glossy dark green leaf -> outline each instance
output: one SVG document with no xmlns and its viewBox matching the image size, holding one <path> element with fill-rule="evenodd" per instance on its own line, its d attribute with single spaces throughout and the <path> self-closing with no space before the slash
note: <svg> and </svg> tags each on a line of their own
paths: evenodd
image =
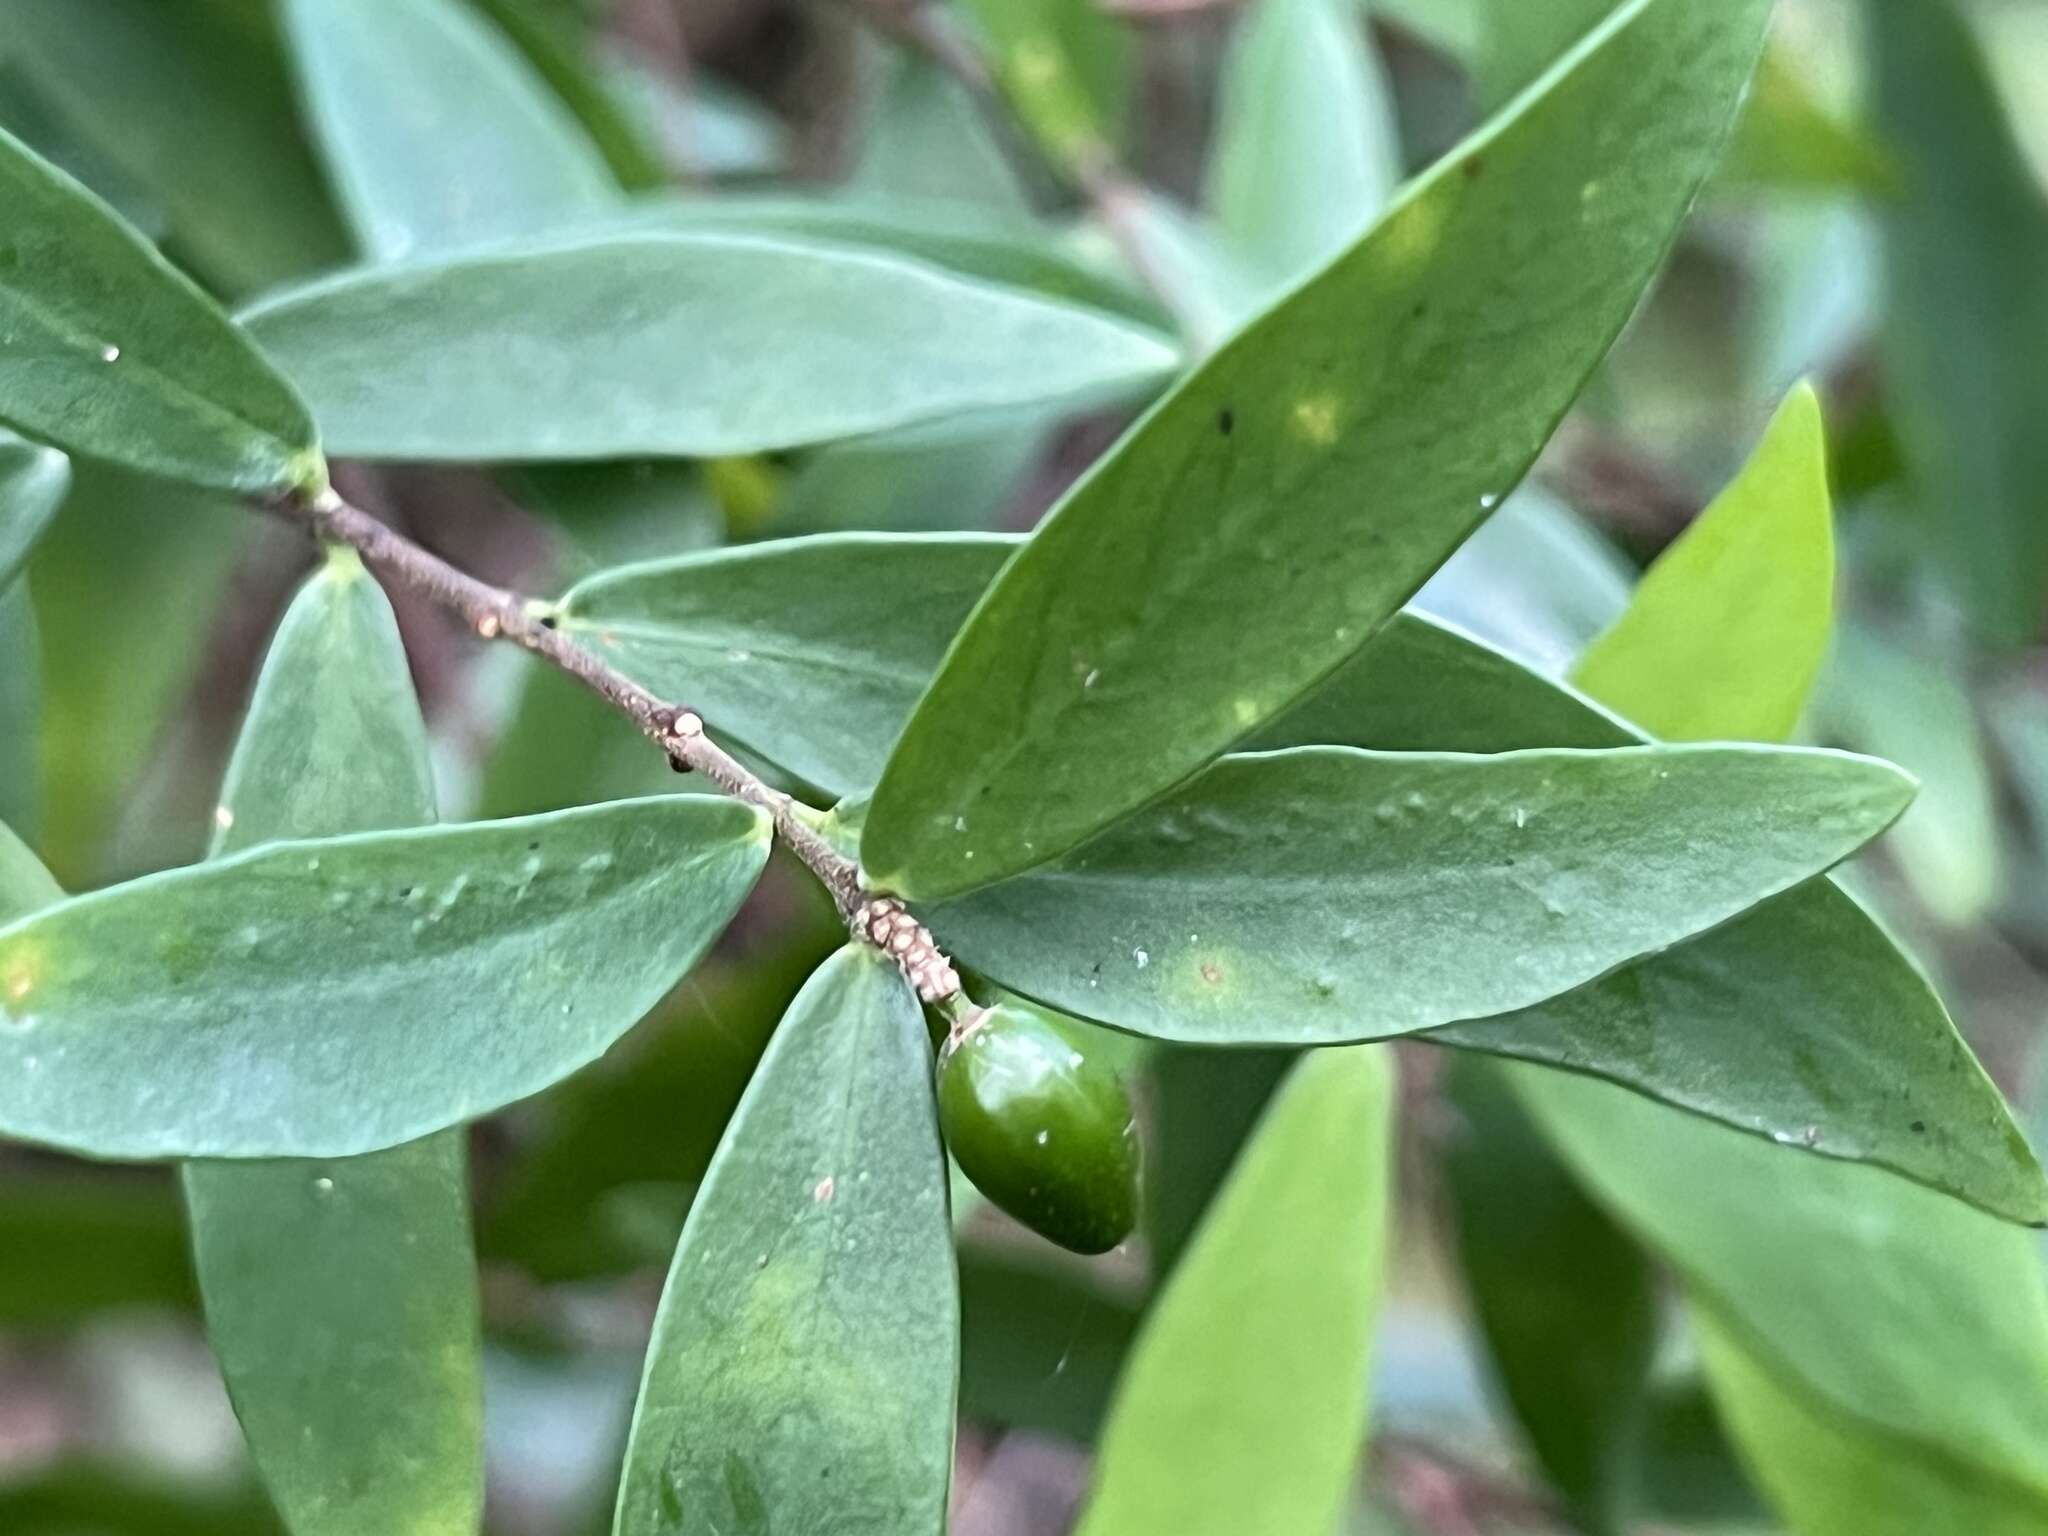
<svg viewBox="0 0 2048 1536">
<path fill-rule="evenodd" d="M 480 1520 L 483 1493 L 479 1313 L 462 1129 L 365 1157 L 323 1162 L 189 1163 L 182 1172 L 210 1341 L 259 1471 L 296 1536 L 376 1536 L 396 1530 L 470 1536 Z M 272 644 L 222 792 L 216 856 L 278 839 L 431 823 L 436 812 L 426 737 L 394 615 L 354 554 L 336 552 L 289 609 Z"/>
<path fill-rule="evenodd" d="M 847 533 L 718 550 L 604 572 L 572 589 L 557 605 L 557 624 L 660 696 L 685 699 L 715 727 L 813 784 L 839 796 L 872 786 L 898 730 L 961 620 L 1017 543 L 1008 538 L 881 536 Z"/>
<path fill-rule="evenodd" d="M 91 26 L 81 26 L 76 0 L 5 0 L 0 5 L 0 34 L 78 130 L 81 140 L 165 206 L 169 244 L 217 289 L 239 296 L 343 261 L 349 247 L 297 122 L 296 104 L 272 6 L 243 0 L 94 0 Z"/>
<path fill-rule="evenodd" d="M 0 379 L 0 420 L 58 446 L 174 479 L 237 491 L 276 490 L 320 473 L 315 433 L 304 406 L 230 321 L 190 282 L 86 189 L 0 129 L 0 198 L 8 209 L 0 240 L 0 325 L 6 329 L 9 366 Z"/>
<path fill-rule="evenodd" d="M 8 588 L 36 542 L 65 499 L 70 483 L 69 463 L 61 454 L 0 432 L 0 589 Z"/>
<path fill-rule="evenodd" d="M 931 1055 L 922 1011 L 899 971 L 874 950 L 850 946 L 825 963 L 791 1005 L 729 1127 L 683 1232 L 658 1314 L 629 1445 L 615 1528 L 618 1536 L 707 1536 L 747 1530 L 831 1531 L 852 1536 L 940 1536 L 951 1468 L 959 1318 L 945 1168 L 930 1091 Z"/>
<path fill-rule="evenodd" d="M 1787 399 L 1744 471 L 1649 570 L 1631 607 L 1577 662 L 1576 682 L 1650 733 L 1674 740 L 1698 737 L 1687 725 L 1694 719 L 1713 719 L 1712 737 L 1776 742 L 1792 736 L 1828 649 L 1833 625 L 1833 531 L 1820 403 L 1811 386 L 1802 384 Z"/>
<path fill-rule="evenodd" d="M 1605 1084 L 1517 1065 L 1510 1069 L 1532 1114 L 1590 1189 L 1679 1272 L 1694 1303 L 1769 1381 L 1769 1398 L 1753 1403 L 1738 1385 L 1738 1431 L 1804 1416 L 1825 1433 L 1807 1475 L 1824 1482 L 1847 1460 L 1841 1442 L 1865 1442 L 1857 1460 L 1876 1469 L 1905 1449 L 1893 1477 L 1907 1478 L 1912 1468 L 1976 1487 L 1979 1501 L 2027 1511 L 2037 1527 L 2048 1513 L 2048 1304 L 2033 1234 L 1869 1169 L 1809 1158 L 1667 1111 Z M 1875 1521 L 1896 1483 L 1838 1485 L 1822 1506 L 1846 1498 Z M 1951 1513 L 1930 1524 L 1851 1525 L 1832 1518 L 1811 1527 L 1822 1536 L 1861 1530 L 1977 1530 Z M 1767 1456 L 1766 1488 L 1788 1473 L 1765 1439 L 1746 1437 L 1749 1454 Z"/>
<path fill-rule="evenodd" d="M 2016 1220 L 2048 1221 L 2048 1185 L 2002 1099 L 1959 1037 L 1927 979 L 1853 899 L 1830 881 L 1816 881 L 1771 901 L 1725 927 L 1532 1010 L 1438 1031 L 1433 1040 L 1605 1076 L 1672 1105 L 1829 1157 L 1875 1163 Z M 1402 752 L 1445 746 L 1468 752 L 1509 751 L 1546 743 L 1592 748 L 1643 738 L 1581 696 L 1450 630 L 1405 617 L 1259 742 L 1270 747 L 1323 740 Z"/>
<path fill-rule="evenodd" d="M 1886 0 L 1866 7 L 1874 62 L 1877 122 L 1899 165 L 1903 194 L 1885 206 L 1883 225 L 1888 294 L 1883 339 L 1887 394 L 1906 455 L 1928 558 L 1948 570 L 1974 629 L 1984 638 L 2013 646 L 2036 635 L 2048 582 L 2048 440 L 2032 428 L 2048 406 L 2038 338 L 2048 332 L 2048 291 L 2035 279 L 2048 261 L 2048 212 L 2036 175 L 2015 141 L 1981 47 L 1952 0 Z"/>
<path fill-rule="evenodd" d="M 381 1150 L 476 1117 L 544 1088 L 607 1049 L 685 973 L 725 925 L 763 866 L 770 838 L 764 817 L 730 800 L 676 796 L 512 821 L 277 844 L 83 896 L 0 930 L 0 1133 L 100 1157 L 336 1157 Z"/>
<path fill-rule="evenodd" d="M 1140 1327 L 1141 1300 L 1128 1289 L 1111 1289 L 1085 1270 L 1043 1250 L 963 1244 L 959 1256 L 962 1318 L 961 1411 L 964 1417 L 1009 1428 L 1044 1430 L 1084 1444 L 1097 1437 L 1120 1368 Z"/>
<path fill-rule="evenodd" d="M 1618 1533 L 1630 1496 L 1646 1419 L 1650 1371 L 1658 1341 L 1658 1281 L 1645 1253 L 1584 1192 L 1539 1136 L 1497 1066 L 1467 1053 L 1452 1064 L 1446 1095 L 1456 1118 L 1443 1157 L 1461 1274 L 1483 1336 L 1492 1370 L 1541 1467 L 1585 1529 Z"/>
<path fill-rule="evenodd" d="M 1368 40 L 1356 0 L 1261 0 L 1243 17 L 1224 68 L 1210 173 L 1210 206 L 1222 233 L 1276 282 L 1299 277 L 1350 244 L 1384 207 L 1402 177 L 1401 154 L 1389 83 Z"/>
<path fill-rule="evenodd" d="M 1702 7 L 1673 0 L 1633 0 L 1516 108 L 1414 186 L 1370 235 L 1247 327 L 1155 408 L 1066 499 L 980 604 L 905 731 L 876 794 L 864 853 L 878 885 L 921 899 L 944 899 L 1052 859 L 1170 787 L 1287 706 L 1358 649 L 1515 485 L 1632 310 L 1717 153 L 1759 46 L 1767 0 Z"/>
<path fill-rule="evenodd" d="M 1426 1030 L 1541 1002 L 1712 928 L 1835 864 L 1891 823 L 1911 796 L 1910 780 L 1876 760 L 1762 747 L 1657 748 L 1480 756 L 1386 755 L 1332 747 L 1230 757 L 1050 868 L 926 912 L 929 923 L 960 961 L 1041 1002 L 1138 1034 L 1197 1044 L 1330 1045 Z"/>
<path fill-rule="evenodd" d="M 1282 1049 L 1228 1052 L 1154 1045 L 1149 1057 L 1144 1099 L 1147 1105 L 1144 1234 L 1155 1275 L 1170 1275 L 1255 1125 L 1300 1053 Z"/>
<path fill-rule="evenodd" d="M 1368 1371 L 1381 1289 L 1391 1175 L 1392 1063 L 1381 1051 L 1367 1048 L 1307 1054 L 1277 1094 L 1145 1323 L 1125 1367 L 1100 1444 L 1092 1495 L 1077 1529 L 1079 1536 L 1271 1536 L 1331 1529 L 1344 1506 L 1365 1431 Z"/>
<path fill-rule="evenodd" d="M 391 261 L 424 249 L 534 231 L 617 203 L 620 192 L 605 163 L 576 120 L 510 42 L 463 0 L 288 0 L 282 9 L 312 127 L 361 247 L 372 257 Z"/>
<path fill-rule="evenodd" d="M 710 457 L 790 447 L 900 427 L 950 414 L 1033 401 L 1114 394 L 1162 377 L 1175 357 L 1158 337 L 1101 313 L 954 276 L 923 263 L 860 248 L 761 236 L 623 233 L 513 245 L 434 261 L 343 275 L 268 301 L 247 316 L 257 340 L 306 393 L 332 453 L 381 458 L 521 461 L 661 454 Z"/>
</svg>

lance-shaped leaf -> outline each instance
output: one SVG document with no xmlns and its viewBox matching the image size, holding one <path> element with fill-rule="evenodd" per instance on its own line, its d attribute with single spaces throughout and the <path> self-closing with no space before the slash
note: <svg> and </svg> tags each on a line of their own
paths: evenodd
<svg viewBox="0 0 2048 1536">
<path fill-rule="evenodd" d="M 42 642 L 26 582 L 18 580 L 0 589 L 0 824 L 34 831 L 40 825 L 42 804 L 42 771 L 41 732 L 43 699 Z M 4 898 L 0 898 L 0 922 L 8 917 Z M 5 866 L 6 856 L 0 851 L 0 868 Z"/>
<path fill-rule="evenodd" d="M 2048 1185 L 1996 1089 L 1964 1045 L 1926 978 L 1849 895 L 1823 879 L 1787 893 L 1720 929 L 1534 1009 L 1437 1031 L 1436 1041 L 1593 1073 L 1754 1134 L 1797 1143 L 1823 1156 L 1873 1162 L 2020 1221 L 2048 1220 Z M 1466 752 L 1506 752 L 1545 744 L 1594 749 L 1644 738 L 1583 696 L 1454 631 L 1404 616 L 1365 654 L 1259 739 L 1267 747 L 1325 741 L 1401 752 L 1443 746 Z"/>
<path fill-rule="evenodd" d="M 426 1536 L 471 1536 L 483 1501 L 479 1309 L 461 1129 L 386 1151 L 346 1160 L 187 1164 L 182 1174 L 209 1336 L 256 1465 L 290 1529 L 299 1536 L 363 1536 L 402 1530 Z M 274 839 L 430 823 L 436 814 L 427 740 L 391 606 L 353 555 L 338 552 L 288 609 L 265 664 L 223 788 L 216 856 Z"/>
<path fill-rule="evenodd" d="M 605 163 L 573 116 L 505 37 L 463 0 L 356 0 L 345 6 L 322 0 L 289 0 L 282 10 L 313 132 L 362 248 L 376 259 L 395 260 L 419 249 L 529 232 L 569 217 L 605 209 L 621 197 Z"/>
<path fill-rule="evenodd" d="M 1382 209 L 1401 178 L 1400 147 L 1389 82 L 1367 37 L 1358 6 L 1346 0 L 1260 0 L 1241 21 L 1222 75 L 1216 143 L 1210 168 L 1210 201 L 1219 227 L 1267 276 L 1287 281 L 1315 267 L 1355 239 Z"/>
<path fill-rule="evenodd" d="M 9 586 L 36 542 L 61 505 L 70 486 L 70 467 L 63 455 L 0 432 L 0 591 Z"/>
<path fill-rule="evenodd" d="M 2048 384 L 2039 368 L 2040 338 L 2048 332 L 2048 293 L 2035 278 L 2048 259 L 2048 215 L 2036 172 L 2015 138 L 1988 62 L 1965 14 L 1950 0 L 1895 0 L 1867 6 L 1878 122 L 1900 165 L 1903 195 L 1886 203 L 1883 222 L 1887 293 L 1883 339 L 1887 389 L 1915 490 L 1914 518 L 1931 562 L 1947 568 L 1973 629 L 1987 639 L 2014 646 L 2037 636 L 2048 575 L 2048 444 L 2034 426 L 2048 407 Z"/>
<path fill-rule="evenodd" d="M 1149 1316 L 1128 1360 L 1102 1437 L 1092 1497 L 1078 1528 L 1080 1536 L 1239 1536 L 1330 1530 L 1344 1507 L 1365 1430 L 1368 1372 L 1382 1279 L 1390 1184 L 1392 1093 L 1390 1064 L 1382 1052 L 1368 1048 L 1310 1053 L 1299 1063 L 1274 1099 Z"/>
<path fill-rule="evenodd" d="M 96 196 L 0 129 L 0 334 L 0 421 L 72 452 L 108 459 L 164 477 L 235 491 L 277 490 L 320 472 L 316 436 L 304 406 L 229 319 Z"/>
<path fill-rule="evenodd" d="M 572 589 L 557 605 L 556 624 L 660 696 L 682 698 L 751 749 L 835 795 L 871 787 L 901 726 L 960 623 L 1018 541 L 997 536 L 895 536 L 850 534 L 786 540 L 630 566 L 600 574 Z"/>
<path fill-rule="evenodd" d="M 945 1529 L 960 1324 L 945 1169 L 930 1083 L 931 1053 L 921 1009 L 898 970 L 876 951 L 852 946 L 826 961 L 790 1006 L 730 1124 L 689 1215 L 658 1311 L 628 1448 L 615 1528 L 619 1536 L 706 1536 L 746 1530 L 830 1531 L 848 1536 L 937 1536 Z"/>
<path fill-rule="evenodd" d="M 1890 823 L 1911 799 L 1911 781 L 1885 763 L 1843 754 L 1734 746 L 1514 753 L 1488 757 L 1311 748 L 1228 758 L 1052 867 L 928 911 L 928 921 L 959 959 L 1029 997 L 1133 1033 L 1190 1043 L 1326 1045 L 1392 1036 L 1534 1005 L 1716 926 L 1844 859 Z"/>
<path fill-rule="evenodd" d="M 785 448 L 896 428 L 951 414 L 1041 400 L 1100 398 L 1156 381 L 1174 366 L 1174 354 L 1157 335 L 1098 312 L 965 277 L 892 253 L 782 236 L 623 231 L 513 243 L 414 264 L 347 273 L 266 301 L 246 317 L 258 341 L 307 395 L 331 452 L 386 459 L 527 461 L 640 455 L 719 456 Z"/>
<path fill-rule="evenodd" d="M 681 796 L 588 808 L 526 819 L 278 844 L 95 892 L 0 929 L 0 1134 L 110 1158 L 340 1157 L 389 1148 L 482 1115 L 542 1089 L 601 1054 L 688 970 L 736 910 L 765 862 L 770 834 L 765 817 L 731 800 Z"/>
<path fill-rule="evenodd" d="M 1654 735 L 1684 738 L 1681 715 L 1714 719 L 1713 736 L 1774 742 L 1791 737 L 1826 654 L 1832 627 L 1834 566 L 1831 504 L 1819 400 L 1810 385 L 1801 384 L 1788 398 L 1740 475 L 1648 572 L 1630 609 L 1580 659 L 1573 673 L 1577 684 Z"/>
<path fill-rule="evenodd" d="M 1604 1084 L 1518 1065 L 1512 1075 L 1539 1124 L 1587 1186 L 1681 1275 L 1688 1294 L 1769 1388 L 1760 1402 L 1738 1383 L 1738 1428 L 1797 1408 L 1859 1446 L 1854 1461 L 1924 1485 L 1929 1476 L 1976 1485 L 1985 1499 L 2028 1511 L 2037 1529 L 2048 1513 L 2048 1303 L 2033 1234 L 1869 1169 L 1809 1158 L 1669 1112 Z M 1872 1495 L 1896 1484 L 1838 1487 L 1872 1524 L 1827 1522 L 1811 1527 L 1821 1536 L 1864 1531 L 1977 1530 L 1952 1513 L 1920 1525 L 1899 1524 Z M 1745 1447 L 1777 1478 L 1826 1480 L 1840 1457 L 1806 1468 L 1782 1459 L 1799 1445 L 1764 1439 Z"/>
<path fill-rule="evenodd" d="M 1238 334 L 1154 409 L 1067 497 L 981 603 L 906 729 L 875 795 L 865 854 L 877 883 L 916 899 L 943 899 L 1053 859 L 1173 785 L 1290 704 L 1358 649 L 1517 483 L 1632 310 L 1717 154 L 1758 50 L 1769 0 L 1631 0 L 1511 111 L 1412 187 L 1375 230 Z"/>
</svg>

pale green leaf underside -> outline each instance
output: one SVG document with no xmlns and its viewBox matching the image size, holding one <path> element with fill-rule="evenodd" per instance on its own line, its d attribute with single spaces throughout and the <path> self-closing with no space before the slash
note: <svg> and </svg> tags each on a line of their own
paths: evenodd
<svg viewBox="0 0 2048 1536">
<path fill-rule="evenodd" d="M 766 819 L 731 800 L 679 797 L 593 807 L 521 820 L 280 844 L 85 895 L 0 930 L 0 1133 L 98 1157 L 334 1157 L 383 1149 L 477 1117 L 542 1089 L 601 1054 L 689 969 L 734 912 L 766 861 Z"/>
<path fill-rule="evenodd" d="M 289 486 L 317 463 L 316 435 L 303 405 L 226 316 L 93 194 L 0 129 L 0 358 L 0 421 L 68 451 L 113 461 L 165 477 L 233 491 L 263 491 Z"/>
<path fill-rule="evenodd" d="M 792 447 L 902 427 L 952 414 L 1043 400 L 1099 398 L 1134 391 L 1166 376 L 1176 356 L 1158 336 L 1103 313 L 974 280 L 886 252 L 783 237 L 643 232 L 511 243 L 416 264 L 353 272 L 267 300 L 246 316 L 257 341 L 306 394 L 332 453 L 383 459 L 525 461 L 660 455 L 709 457 Z"/>
<path fill-rule="evenodd" d="M 1638 301 L 1717 154 L 1758 50 L 1769 0 L 1633 0 L 1507 115 L 1417 183 L 1369 235 L 1239 333 L 1155 408 L 1065 499 L 979 605 L 901 738 L 875 794 L 865 853 L 878 884 L 915 899 L 942 900 L 1050 860 L 1177 783 L 1287 706 L 1356 651 L 1517 483 Z"/>
<path fill-rule="evenodd" d="M 1494 756 L 1386 755 L 1328 746 L 1228 758 L 1053 866 L 924 913 L 957 959 L 1040 1001 L 1134 1033 L 1187 1043 L 1329 1045 L 1410 1033 L 1535 1005 L 1710 929 L 1838 863 L 1893 821 L 1911 797 L 1911 781 L 1883 762 L 1833 753 L 1742 746 L 1527 752 Z"/>
<path fill-rule="evenodd" d="M 601 156 L 572 115 L 504 36 L 464 0 L 291 0 L 282 10 L 311 124 L 337 192 L 366 254 L 389 261 L 426 249 L 530 232 L 618 203 L 621 195 Z"/>
<path fill-rule="evenodd" d="M 575 587 L 558 604 L 558 626 L 659 696 L 688 699 L 714 726 L 763 756 L 837 796 L 871 787 L 898 732 L 960 623 L 1018 541 L 1007 537 L 844 534 L 725 549 L 607 571 Z"/>
<path fill-rule="evenodd" d="M 0 591 L 8 588 L 40 536 L 60 507 L 70 486 L 69 462 L 61 454 L 0 432 Z"/>
<path fill-rule="evenodd" d="M 615 1527 L 618 1536 L 714 1536 L 751 1530 L 830 1531 L 836 1536 L 941 1536 L 951 1468 L 959 1319 L 946 1175 L 930 1084 L 931 1054 L 921 1008 L 898 970 L 872 949 L 849 947 L 825 962 L 789 1008 L 726 1132 L 688 1217 L 657 1317 L 629 1445 Z"/>
<path fill-rule="evenodd" d="M 1098 1454 L 1093 1495 L 1078 1528 L 1079 1536 L 1291 1536 L 1334 1529 L 1353 1481 L 1366 1421 L 1367 1380 L 1381 1289 L 1391 1174 L 1392 1071 L 1384 1052 L 1371 1047 L 1310 1053 L 1301 1060 L 1271 1103 L 1147 1318 L 1120 1381 Z"/>
<path fill-rule="evenodd" d="M 466 1178 L 465 1132 L 454 1129 L 389 1151 L 336 1161 L 194 1162 L 182 1169 L 193 1247 L 211 1342 L 258 1471 L 294 1536 L 472 1536 L 483 1502 L 480 1317 Z M 267 658 L 223 788 L 216 856 L 275 839 L 431 823 L 435 809 L 426 735 L 391 606 L 352 554 L 336 554 L 289 608 Z"/>
</svg>

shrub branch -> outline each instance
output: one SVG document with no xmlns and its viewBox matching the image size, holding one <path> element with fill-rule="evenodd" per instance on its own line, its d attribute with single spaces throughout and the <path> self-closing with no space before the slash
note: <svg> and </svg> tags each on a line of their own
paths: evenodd
<svg viewBox="0 0 2048 1536">
<path fill-rule="evenodd" d="M 707 735 L 701 714 L 684 704 L 665 702 L 554 627 L 546 606 L 473 578 L 328 489 L 288 494 L 263 501 L 263 507 L 329 543 L 351 547 L 377 575 L 458 615 L 482 638 L 513 642 L 577 680 L 622 713 L 667 756 L 678 772 L 693 771 L 725 793 L 769 813 L 776 837 L 824 884 L 854 936 L 890 955 L 928 1003 L 943 1004 L 961 992 L 957 974 L 928 931 L 891 898 L 874 898 L 863 886 L 858 865 L 837 850 L 815 825 L 812 809 L 765 782 Z"/>
</svg>

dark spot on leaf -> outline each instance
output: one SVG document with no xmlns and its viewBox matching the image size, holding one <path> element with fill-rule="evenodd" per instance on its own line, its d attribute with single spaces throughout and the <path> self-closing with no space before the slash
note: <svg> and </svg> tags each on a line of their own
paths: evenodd
<svg viewBox="0 0 2048 1536">
<path fill-rule="evenodd" d="M 541 844 L 537 841 L 533 841 L 528 843 L 528 849 L 530 852 L 539 850 Z"/>
<path fill-rule="evenodd" d="M 1465 160 L 1462 167 L 1462 174 L 1469 180 L 1475 180 L 1484 174 L 1486 167 L 1484 157 L 1477 155 L 1472 155 Z"/>
<path fill-rule="evenodd" d="M 1230 436 L 1234 430 L 1235 420 L 1233 410 L 1224 407 L 1219 413 L 1217 419 L 1217 429 L 1224 436 Z"/>
<path fill-rule="evenodd" d="M 1916 1120 L 1911 1123 L 1910 1129 L 1916 1134 L 1924 1134 L 1926 1130 L 1926 1125 L 1924 1121 Z"/>
</svg>

